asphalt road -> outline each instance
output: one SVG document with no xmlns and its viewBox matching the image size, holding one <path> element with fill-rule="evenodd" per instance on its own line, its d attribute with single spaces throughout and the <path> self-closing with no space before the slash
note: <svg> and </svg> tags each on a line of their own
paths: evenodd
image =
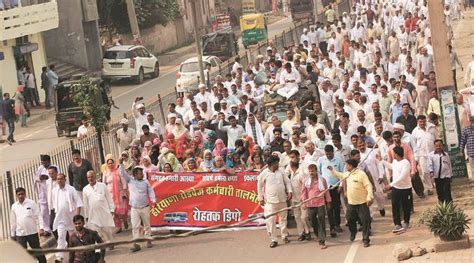
<svg viewBox="0 0 474 263">
<path fill-rule="evenodd" d="M 38 158 L 40 154 L 50 151 L 59 146 L 68 142 L 70 138 L 63 137 L 58 139 L 54 123 L 54 114 L 50 114 L 46 119 L 31 125 L 25 129 L 18 128 L 15 134 L 16 142 L 12 147 L 5 143 L 0 146 L 0 173 L 10 170 L 21 165 L 34 158 Z M 168 94 L 174 91 L 174 87 L 176 83 L 177 66 L 187 58 L 195 56 L 195 54 L 188 54 L 175 61 L 174 65 L 161 66 L 161 76 L 155 79 L 147 79 L 142 85 L 134 85 L 129 81 L 114 82 L 112 89 L 112 95 L 116 105 L 121 109 L 112 109 L 112 118 L 117 118 L 124 113 L 129 111 L 134 98 L 139 97 L 150 98 L 159 94 L 163 97 Z M 292 25 L 291 18 L 285 18 L 268 26 L 270 38 Z"/>
</svg>

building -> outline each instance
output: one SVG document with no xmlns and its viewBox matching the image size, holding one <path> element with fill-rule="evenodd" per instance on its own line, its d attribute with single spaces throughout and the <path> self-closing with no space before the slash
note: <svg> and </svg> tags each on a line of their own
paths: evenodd
<svg viewBox="0 0 474 263">
<path fill-rule="evenodd" d="M 18 6 L 3 6 L 3 10 L 0 9 L 0 84 L 2 93 L 8 92 L 13 95 L 18 85 L 18 76 L 17 71 L 22 65 L 32 69 L 36 79 L 36 84 L 39 90 L 41 83 L 41 68 L 47 64 L 45 48 L 42 33 L 58 27 L 59 16 L 57 4 L 56 0 L 29 0 L 23 1 L 10 1 L 12 2 L 18 2 Z M 44 93 L 39 91 L 40 98 L 44 100 Z M 2 1 L 8 3 L 9 1 Z"/>
</svg>

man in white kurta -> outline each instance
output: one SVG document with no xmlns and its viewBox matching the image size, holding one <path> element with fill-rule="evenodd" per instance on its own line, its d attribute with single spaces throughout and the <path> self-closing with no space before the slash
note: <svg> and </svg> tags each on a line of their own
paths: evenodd
<svg viewBox="0 0 474 263">
<path fill-rule="evenodd" d="M 87 179 L 89 183 L 83 190 L 84 215 L 87 220 L 87 228 L 98 232 L 105 241 L 111 241 L 114 235 L 112 235 L 114 227 L 113 215 L 115 207 L 110 193 L 104 183 L 98 182 L 97 183 L 95 171 L 89 171 L 87 174 Z"/>
<path fill-rule="evenodd" d="M 66 178 L 64 173 L 59 173 L 57 179 L 58 186 L 53 189 L 53 206 L 56 212 L 56 216 L 53 225 L 53 230 L 58 232 L 57 245 L 57 249 L 63 249 L 67 247 L 66 235 L 70 231 L 74 231 L 73 216 L 80 213 L 83 205 L 82 201 L 74 187 L 66 184 Z M 64 259 L 64 252 L 57 252 L 56 255 L 56 259 L 62 262 Z"/>
<path fill-rule="evenodd" d="M 301 81 L 301 77 L 298 71 L 292 69 L 292 65 L 290 63 L 286 63 L 285 66 L 285 70 L 281 73 L 279 81 L 282 86 L 282 87 L 277 90 L 277 93 L 281 96 L 287 98 L 285 99 L 290 99 L 292 96 L 298 92 L 298 85 Z"/>
</svg>

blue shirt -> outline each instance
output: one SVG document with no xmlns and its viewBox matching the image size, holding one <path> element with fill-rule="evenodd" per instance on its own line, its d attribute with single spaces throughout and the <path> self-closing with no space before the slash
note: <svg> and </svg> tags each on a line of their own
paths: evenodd
<svg viewBox="0 0 474 263">
<path fill-rule="evenodd" d="M 123 165 L 120 165 L 119 170 L 120 168 L 120 175 L 125 179 L 128 184 L 129 189 L 130 197 L 129 203 L 131 207 L 136 208 L 143 208 L 149 205 L 149 200 L 156 202 L 155 194 L 150 184 L 147 180 L 143 179 L 141 180 L 137 180 L 129 175 L 124 169 Z"/>
<path fill-rule="evenodd" d="M 344 163 L 340 156 L 336 155 L 335 155 L 333 159 L 329 160 L 326 156 L 320 157 L 317 164 L 318 170 L 320 173 L 326 180 L 330 186 L 335 185 L 339 183 L 339 179 L 337 177 L 333 176 L 331 172 L 327 168 L 328 166 L 332 166 L 334 170 L 338 171 L 339 172 L 343 172 L 344 170 Z"/>
</svg>

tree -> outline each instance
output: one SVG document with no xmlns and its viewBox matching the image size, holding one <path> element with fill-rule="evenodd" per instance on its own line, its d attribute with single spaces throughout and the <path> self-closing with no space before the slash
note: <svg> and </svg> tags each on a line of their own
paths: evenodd
<svg viewBox="0 0 474 263">
<path fill-rule="evenodd" d="M 137 13 L 137 18 L 140 28 L 149 28 L 158 24 L 165 25 L 170 21 L 172 21 L 180 15 L 179 10 L 179 5 L 176 0 L 134 0 L 136 15 Z M 119 33 L 130 33 L 130 25 L 128 19 L 123 19 L 127 17 L 127 10 L 125 0 L 98 0 L 97 2 L 99 14 L 99 22 L 100 26 L 105 27 L 112 33 L 118 32 Z"/>
<path fill-rule="evenodd" d="M 96 129 L 97 133 L 100 156 L 101 163 L 105 162 L 104 158 L 103 147 L 101 136 L 102 131 L 106 128 L 107 121 L 107 117 L 110 109 L 108 105 L 97 102 L 103 99 L 103 91 L 99 84 L 88 76 L 84 75 L 79 82 L 74 88 L 75 93 L 73 97 L 73 101 L 82 108 L 84 115 L 89 119 L 92 126 Z"/>
</svg>

